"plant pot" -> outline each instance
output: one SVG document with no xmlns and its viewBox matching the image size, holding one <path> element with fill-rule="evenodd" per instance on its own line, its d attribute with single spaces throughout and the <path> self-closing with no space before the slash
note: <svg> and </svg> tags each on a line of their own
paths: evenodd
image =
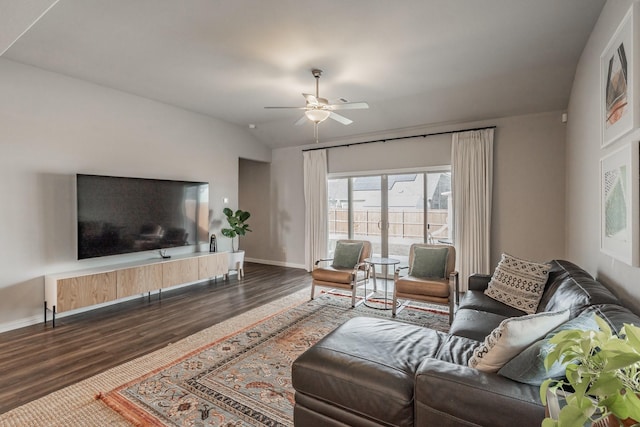
<svg viewBox="0 0 640 427">
<path fill-rule="evenodd" d="M 234 252 L 229 252 L 228 256 L 229 262 L 229 271 L 234 270 L 238 272 L 239 279 L 244 277 L 244 272 L 243 267 L 245 251 L 243 250 L 239 250 Z"/>
<path fill-rule="evenodd" d="M 622 426 L 627 427 L 632 427 L 638 425 L 636 421 L 630 418 L 621 421 L 622 425 L 614 415 L 610 415 L 605 418 L 593 423 L 591 427 L 618 427 Z"/>
</svg>

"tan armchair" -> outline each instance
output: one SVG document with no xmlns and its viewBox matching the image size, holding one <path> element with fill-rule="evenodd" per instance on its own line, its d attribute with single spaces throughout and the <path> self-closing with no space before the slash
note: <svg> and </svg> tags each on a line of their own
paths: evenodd
<svg viewBox="0 0 640 427">
<path fill-rule="evenodd" d="M 400 311 L 412 300 L 445 305 L 449 305 L 449 324 L 453 319 L 455 307 L 458 303 L 459 279 L 458 273 L 455 269 L 455 247 L 448 245 L 414 244 L 410 247 L 409 265 L 397 268 L 394 275 L 394 286 L 392 316 L 395 316 Z M 400 277 L 400 271 L 409 268 L 408 275 Z M 397 299 L 406 299 L 401 306 L 397 306 Z"/>
<path fill-rule="evenodd" d="M 352 307 L 354 307 L 362 302 L 356 304 L 356 295 L 357 287 L 369 278 L 370 268 L 368 264 L 363 260 L 371 256 L 371 244 L 369 241 L 357 240 L 340 240 L 336 242 L 336 250 L 334 254 L 334 258 L 326 259 L 321 259 L 316 262 L 312 274 L 311 300 L 314 298 L 315 287 L 317 286 L 350 290 L 352 295 Z M 360 247 L 359 255 L 356 253 Z M 328 264 L 331 260 L 332 264 Z"/>
</svg>

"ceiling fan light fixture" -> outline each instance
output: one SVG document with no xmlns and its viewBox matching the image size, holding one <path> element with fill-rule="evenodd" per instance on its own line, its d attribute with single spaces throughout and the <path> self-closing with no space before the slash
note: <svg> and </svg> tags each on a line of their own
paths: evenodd
<svg viewBox="0 0 640 427">
<path fill-rule="evenodd" d="M 312 109 L 305 111 L 305 115 L 306 115 L 308 119 L 315 123 L 319 123 L 324 121 L 330 116 L 331 112 L 326 110 L 318 109 Z"/>
</svg>

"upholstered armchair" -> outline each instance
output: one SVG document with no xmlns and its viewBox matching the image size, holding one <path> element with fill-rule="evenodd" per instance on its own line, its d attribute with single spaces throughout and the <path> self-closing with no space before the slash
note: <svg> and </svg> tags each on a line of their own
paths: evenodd
<svg viewBox="0 0 640 427">
<path fill-rule="evenodd" d="M 453 321 L 455 307 L 458 303 L 459 283 L 458 273 L 455 269 L 455 248 L 449 245 L 413 244 L 410 249 L 408 266 L 398 267 L 395 272 L 392 315 L 394 316 L 406 306 L 411 300 L 445 305 L 449 306 L 449 324 Z M 408 268 L 408 275 L 400 276 L 401 271 Z M 398 299 L 404 299 L 402 305 L 398 308 Z"/>
<path fill-rule="evenodd" d="M 333 258 L 323 259 L 317 260 L 312 271 L 312 278 L 311 299 L 314 299 L 315 286 L 344 289 L 351 291 L 352 301 L 352 308 L 364 301 L 361 301 L 356 305 L 356 295 L 357 287 L 364 283 L 369 278 L 370 266 L 363 260 L 371 256 L 371 244 L 369 241 L 357 240 L 340 240 L 336 242 L 336 247 Z"/>
</svg>

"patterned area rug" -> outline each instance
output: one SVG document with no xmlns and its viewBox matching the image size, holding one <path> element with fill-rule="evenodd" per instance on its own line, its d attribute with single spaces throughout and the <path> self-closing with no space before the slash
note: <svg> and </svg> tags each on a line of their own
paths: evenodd
<svg viewBox="0 0 640 427">
<path fill-rule="evenodd" d="M 363 316 L 391 318 L 390 312 L 373 309 L 362 305 L 354 310 L 350 308 L 350 298 L 326 294 L 322 294 L 315 299 L 271 316 L 235 333 L 190 353 L 166 366 L 158 369 L 100 396 L 105 403 L 136 425 L 153 426 L 292 426 L 294 395 L 290 375 L 292 362 L 309 347 L 349 318 Z M 428 306 L 410 306 L 398 314 L 397 320 L 444 331 L 448 330 L 448 314 Z"/>
</svg>

